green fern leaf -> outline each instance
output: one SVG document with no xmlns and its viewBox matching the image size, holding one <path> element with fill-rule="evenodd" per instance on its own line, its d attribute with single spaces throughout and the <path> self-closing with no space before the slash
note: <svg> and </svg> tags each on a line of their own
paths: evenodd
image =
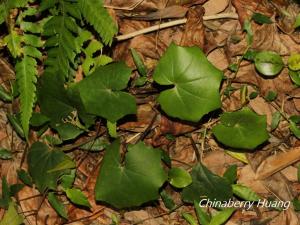
<svg viewBox="0 0 300 225">
<path fill-rule="evenodd" d="M 83 30 L 80 34 L 76 39 L 76 41 L 77 45 L 81 48 L 81 52 L 85 53 L 83 58 L 82 56 L 82 68 L 85 75 L 88 75 L 92 73 L 98 66 L 102 66 L 112 62 L 112 58 L 102 54 L 103 44 L 94 38 L 92 34 L 89 31 Z"/>
<path fill-rule="evenodd" d="M 33 110 L 33 106 L 35 101 L 36 86 L 35 85 L 37 80 L 36 75 L 37 75 L 37 71 L 36 67 L 37 63 L 36 60 L 28 56 L 24 56 L 24 58 L 16 64 L 16 76 L 18 88 L 20 93 L 21 119 L 22 128 L 23 128 L 26 139 L 28 138 L 29 130 L 29 122 L 32 115 Z"/>
<path fill-rule="evenodd" d="M 21 44 L 22 38 L 22 37 L 18 35 L 18 34 L 15 30 L 11 30 L 10 34 L 8 35 L 4 38 L 4 42 L 7 46 L 11 54 L 14 58 L 21 56 L 22 52 Z"/>
<path fill-rule="evenodd" d="M 66 15 L 61 16 L 55 16 L 50 19 L 45 25 L 43 34 L 49 38 L 47 40 L 44 46 L 49 48 L 48 53 L 48 58 L 45 62 L 47 72 L 51 72 L 52 73 L 58 71 L 66 78 L 68 78 L 71 69 L 71 65 L 75 65 L 74 59 L 75 61 L 76 52 L 78 52 L 78 47 L 75 40 L 74 34 L 78 33 L 79 28 L 75 21 L 70 17 Z"/>
<path fill-rule="evenodd" d="M 107 11 L 103 6 L 103 4 L 102 0 L 78 0 L 79 4 L 79 7 L 85 20 L 92 25 L 97 32 L 98 32 L 102 39 L 105 44 L 111 44 L 114 36 L 117 32 L 117 28 L 115 23 Z"/>
</svg>

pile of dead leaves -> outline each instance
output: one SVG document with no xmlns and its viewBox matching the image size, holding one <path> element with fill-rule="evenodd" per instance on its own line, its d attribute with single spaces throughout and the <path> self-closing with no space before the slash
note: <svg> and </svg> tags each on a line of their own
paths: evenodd
<svg viewBox="0 0 300 225">
<path fill-rule="evenodd" d="M 252 49 L 258 51 L 267 50 L 277 52 L 286 61 L 290 54 L 300 52 L 300 35 L 293 25 L 300 10 L 300 5 L 293 1 L 276 0 L 272 1 L 264 0 L 251 1 L 247 0 L 161 0 L 107 0 L 103 2 L 118 25 L 119 33 L 110 51 L 114 60 L 124 62 L 135 71 L 131 77 L 133 81 L 140 77 L 129 49 L 135 49 L 148 69 L 147 79 L 152 80 L 153 71 L 161 57 L 172 42 L 181 46 L 197 46 L 203 49 L 208 59 L 230 79 L 230 94 L 222 96 L 222 111 L 235 111 L 247 105 L 258 114 L 267 116 L 267 122 L 270 127 L 274 113 L 281 110 L 287 116 L 300 115 L 300 89 L 295 86 L 289 76 L 287 67 L 283 69 L 279 75 L 271 79 L 260 76 L 252 62 L 240 60 L 249 47 L 246 38 L 247 34 L 243 26 L 246 20 L 250 20 L 253 37 Z M 298 161 L 300 157 L 300 141 L 290 133 L 288 121 L 283 118 L 276 129 L 272 131 L 268 144 L 262 146 L 260 151 L 245 154 L 228 153 L 225 148 L 218 143 L 210 132 L 206 133 L 218 120 L 214 118 L 206 119 L 196 124 L 169 118 L 159 108 L 156 101 L 159 91 L 157 85 L 150 82 L 140 87 L 132 85 L 129 90 L 137 99 L 138 107 L 136 117 L 127 117 L 118 122 L 118 133 L 126 143 L 136 143 L 139 139 L 154 147 L 159 147 L 169 154 L 173 164 L 190 170 L 199 160 L 216 174 L 222 175 L 230 165 L 236 164 L 238 168 L 238 183 L 245 185 L 263 197 L 291 201 L 299 195 L 300 188 L 297 175 Z M 170 212 L 161 200 L 154 204 L 131 210 L 115 210 L 105 205 L 97 204 L 94 199 L 94 189 L 98 171 L 103 155 L 76 150 L 73 155 L 77 163 L 77 176 L 75 184 L 82 188 L 92 206 L 89 212 L 73 205 L 68 206 L 69 222 L 63 224 L 113 224 L 112 217 L 120 218 L 120 225 L 142 224 L 146 225 L 189 224 L 181 216 L 184 211 L 195 215 L 192 207 L 182 203 L 179 193 L 167 187 L 168 193 L 179 207 Z M 18 106 L 1 103 L 0 118 L 0 147 L 10 149 L 16 153 L 17 159 L 12 161 L 1 160 L 1 176 L 6 176 L 8 183 L 17 183 L 16 171 L 21 167 L 26 168 L 23 151 L 26 147 L 13 131 L 7 120 L 5 114 Z M 26 186 L 18 193 L 18 199 L 27 224 L 61 224 L 62 222 L 50 205 L 38 191 Z M 274 209 L 258 208 L 249 211 L 237 210 L 226 224 L 230 225 L 249 224 L 300 225 L 300 216 L 292 205 L 287 211 L 278 211 Z M 4 54 L 0 62 L 1 83 L 14 78 L 14 74 Z M 271 19 L 272 23 L 261 24 L 251 19 L 253 13 L 259 13 Z M 277 94 L 275 101 L 267 101 L 266 97 L 271 90 Z M 233 71 L 227 68 L 240 62 L 238 71 Z M 221 88 L 222 94 L 228 90 L 228 82 L 224 82 Z M 107 136 L 107 131 L 100 123 L 99 128 Z M 252 92 L 260 93 L 254 98 L 249 97 Z M 146 28 L 155 26 L 154 30 L 147 32 Z M 163 28 L 163 25 L 175 21 L 175 23 Z M 89 137 L 84 137 L 77 142 L 82 142 Z M 2 216 L 5 210 L 0 210 Z M 89 136 L 96 135 L 91 132 Z"/>
</svg>

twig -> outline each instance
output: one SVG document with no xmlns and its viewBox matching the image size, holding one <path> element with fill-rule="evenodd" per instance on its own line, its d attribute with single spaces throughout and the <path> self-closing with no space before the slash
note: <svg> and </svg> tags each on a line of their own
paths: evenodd
<svg viewBox="0 0 300 225">
<path fill-rule="evenodd" d="M 64 145 L 66 146 L 60 148 L 56 148 L 56 149 L 64 152 L 68 152 L 73 150 L 81 146 L 91 142 L 92 141 L 95 141 L 98 137 L 102 136 L 105 132 L 104 130 L 103 132 L 97 133 L 97 134 L 93 136 L 88 138 L 85 140 L 81 142 L 68 145 Z M 92 147 L 94 143 L 95 142 L 93 142 L 91 146 Z"/>
<path fill-rule="evenodd" d="M 117 41 L 121 41 L 125 40 L 130 39 L 137 36 L 155 31 L 162 29 L 171 27 L 184 24 L 188 21 L 187 20 L 185 17 L 184 19 L 180 19 L 164 23 L 155 25 L 147 28 L 143 29 L 127 34 L 117 36 L 116 39 Z M 203 20 L 205 21 L 209 20 L 222 19 L 238 19 L 238 15 L 235 13 L 221 13 L 219 14 L 207 16 L 203 16 Z"/>
<path fill-rule="evenodd" d="M 196 156 L 197 162 L 200 162 L 201 161 L 201 157 L 197 146 L 196 145 L 194 140 L 192 136 L 191 135 L 190 139 L 192 146 Z"/>
</svg>

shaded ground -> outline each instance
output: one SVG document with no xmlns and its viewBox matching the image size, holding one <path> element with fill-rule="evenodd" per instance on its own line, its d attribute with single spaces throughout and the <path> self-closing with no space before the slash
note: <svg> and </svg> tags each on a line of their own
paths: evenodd
<svg viewBox="0 0 300 225">
<path fill-rule="evenodd" d="M 135 68 L 130 49 L 135 48 L 149 69 L 148 76 L 150 80 L 157 62 L 171 42 L 184 46 L 196 45 L 202 48 L 210 61 L 230 78 L 233 90 L 230 96 L 222 96 L 222 111 L 234 111 L 248 104 L 257 114 L 265 114 L 270 128 L 273 113 L 280 110 L 286 118 L 300 113 L 299 90 L 292 82 L 286 68 L 274 79 L 266 79 L 258 74 L 253 64 L 248 61 L 241 61 L 239 70 L 235 73 L 227 69 L 230 64 L 239 62 L 241 56 L 247 49 L 246 35 L 241 24 L 255 12 L 259 12 L 271 18 L 274 23 L 261 25 L 251 21 L 254 38 L 252 48 L 256 50 L 271 50 L 280 54 L 286 62 L 291 53 L 300 52 L 299 33 L 293 26 L 296 16 L 300 11 L 299 5 L 292 1 L 209 0 L 187 1 L 179 5 L 176 1 L 158 1 L 152 0 L 136 1 L 108 0 L 104 3 L 119 24 L 119 35 L 125 35 L 158 24 L 162 24 L 187 17 L 186 23 L 156 30 L 150 33 L 137 35 L 122 41 L 116 41 L 112 53 L 114 60 L 124 60 L 130 67 Z M 211 126 L 218 121 L 214 118 L 207 118 L 198 123 L 187 123 L 167 118 L 157 105 L 155 99 L 159 93 L 157 87 L 151 84 L 141 87 L 131 87 L 130 92 L 136 97 L 138 105 L 137 118 L 127 117 L 118 123 L 118 133 L 128 143 L 134 143 L 140 139 L 155 147 L 159 147 L 168 152 L 174 164 L 189 170 L 199 159 L 211 170 L 217 174 L 222 175 L 228 166 L 234 164 L 238 164 L 238 182 L 247 186 L 262 196 L 289 201 L 298 196 L 300 188 L 297 176 L 297 161 L 300 156 L 298 147 L 300 143 L 290 132 L 287 120 L 283 117 L 277 129 L 273 130 L 269 142 L 258 151 L 247 154 L 248 164 L 225 152 L 223 147 L 215 141 L 210 131 Z M 72 206 L 68 206 L 70 224 L 110 224 L 114 216 L 120 218 L 120 224 L 142 224 L 146 225 L 187 224 L 181 215 L 183 211 L 194 214 L 193 207 L 182 204 L 179 193 L 167 186 L 168 192 L 179 207 L 172 212 L 168 211 L 161 200 L 143 207 L 131 210 L 116 210 L 103 205 L 95 204 L 93 192 L 98 169 L 103 155 L 78 150 L 72 153 L 78 164 L 78 175 L 75 184 L 83 189 L 92 204 L 92 210 L 88 211 Z M 1 103 L 0 118 L 0 147 L 10 149 L 17 154 L 14 161 L 1 161 L 1 176 L 6 176 L 9 183 L 16 183 L 16 170 L 21 167 L 26 168 L 24 161 L 26 146 L 12 130 L 6 118 L 6 113 L 14 110 L 14 105 Z M 62 224 L 60 219 L 44 198 L 34 189 L 26 187 L 17 195 L 28 224 L 49 224 Z M 292 207 L 288 210 L 280 212 L 272 209 L 258 208 L 252 211 L 237 210 L 226 225 L 269 224 L 280 225 L 299 224 L 299 216 Z M 1 82 L 14 78 L 14 72 L 4 57 L 0 60 Z M 265 98 L 269 91 L 277 92 L 277 98 L 270 103 Z M 249 94 L 255 90 L 259 93 L 255 99 L 249 99 Z M 248 91 L 245 100 L 241 90 L 246 84 Z M 229 87 L 229 82 L 223 82 L 222 93 Z M 131 79 L 136 79 L 139 73 L 135 72 Z M 215 15 L 219 13 L 223 15 L 220 20 Z M 284 16 L 283 11 L 288 12 L 289 16 Z M 85 137 L 77 141 L 83 142 Z M 95 135 L 92 131 L 89 136 Z M 100 129 L 104 129 L 100 123 Z M 1 210 L 1 215 L 5 212 Z"/>
</svg>

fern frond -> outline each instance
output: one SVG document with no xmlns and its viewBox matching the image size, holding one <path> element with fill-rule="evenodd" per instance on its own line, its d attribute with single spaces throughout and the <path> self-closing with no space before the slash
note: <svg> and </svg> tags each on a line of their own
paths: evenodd
<svg viewBox="0 0 300 225">
<path fill-rule="evenodd" d="M 75 34 L 79 32 L 79 27 L 76 23 L 73 18 L 64 13 L 63 15 L 55 16 L 50 19 L 44 26 L 44 30 L 43 34 L 48 38 L 44 46 L 49 48 L 48 53 L 48 57 L 45 63 L 47 72 L 60 72 L 66 78 L 68 78 L 71 67 L 71 65 L 75 65 L 74 59 L 75 61 L 76 52 L 78 52 L 78 48 L 75 39 Z"/>
<path fill-rule="evenodd" d="M 102 0 L 78 0 L 79 6 L 80 9 L 85 20 L 94 27 L 94 29 L 98 32 L 102 39 L 105 44 L 111 44 L 114 36 L 117 32 L 117 27 L 115 23 L 107 11 L 103 6 L 103 4 Z"/>
<path fill-rule="evenodd" d="M 92 34 L 89 31 L 83 30 L 80 34 L 76 39 L 76 44 L 80 47 L 82 52 L 84 53 L 84 57 L 82 57 L 82 68 L 85 75 L 88 75 L 94 71 L 96 67 L 110 63 L 113 60 L 109 57 L 104 55 L 102 55 L 103 44 L 94 38 Z"/>
<path fill-rule="evenodd" d="M 9 34 L 4 38 L 4 42 L 7 46 L 11 54 L 14 58 L 21 56 L 22 52 L 21 41 L 22 43 L 22 38 L 15 30 L 11 29 L 10 34 Z"/>
<path fill-rule="evenodd" d="M 36 87 L 35 85 L 37 80 L 36 75 L 37 77 L 37 68 L 36 70 L 37 63 L 35 59 L 28 56 L 24 56 L 24 58 L 16 64 L 16 77 L 19 93 L 20 91 L 20 104 L 21 118 L 21 122 L 24 132 L 26 138 L 28 138 L 29 130 L 29 123 L 33 110 L 33 106 L 35 102 L 36 92 Z"/>
</svg>

